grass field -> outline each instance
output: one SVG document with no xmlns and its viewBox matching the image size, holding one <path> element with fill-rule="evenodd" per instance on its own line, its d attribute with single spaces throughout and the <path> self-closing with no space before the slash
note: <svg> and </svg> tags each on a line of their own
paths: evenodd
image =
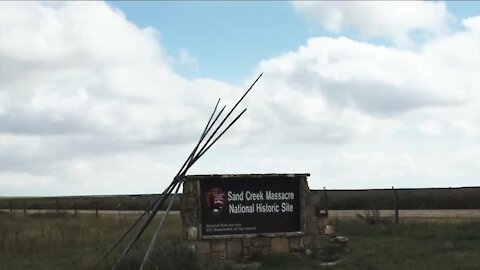
<svg viewBox="0 0 480 270">
<path fill-rule="evenodd" d="M 364 223 L 354 222 L 343 223 L 339 221 L 338 230 L 350 238 L 350 249 L 345 255 L 344 263 L 335 269 L 443 269 L 477 269 L 480 264 L 480 222 L 467 222 L 460 223 L 456 222 L 440 223 L 409 223 L 396 225 L 392 224 L 380 225 L 369 225 Z"/>
<path fill-rule="evenodd" d="M 126 230 L 135 219 L 137 215 L 101 215 L 97 218 L 94 214 L 80 214 L 76 216 L 63 214 L 30 214 L 32 215 L 0 213 L 0 269 L 91 269 L 96 261 Z M 180 240 L 179 215 L 171 215 L 167 219 L 161 234 L 163 241 L 169 242 Z M 135 251 L 146 248 L 147 240 L 153 235 L 153 226 L 145 234 L 145 238 L 142 238 Z M 134 260 L 142 254 L 138 252 L 133 252 L 127 261 Z M 109 269 L 105 265 L 99 269 Z"/>
<path fill-rule="evenodd" d="M 358 220 L 336 220 L 337 232 L 341 235 L 347 236 L 350 240 L 346 251 L 341 255 L 342 263 L 327 269 L 463 269 L 477 269 L 480 264 L 480 222 L 474 221 L 435 223 L 376 224 L 370 225 Z M 97 218 L 92 214 L 80 214 L 76 216 L 63 214 L 35 214 L 31 215 L 0 213 L 0 269 L 91 269 L 94 262 L 125 230 L 135 218 L 135 215 L 101 215 Z M 156 255 L 157 260 L 167 263 L 174 260 L 183 262 L 185 266 L 171 265 L 166 269 L 187 269 L 189 260 L 185 251 L 175 247 L 180 238 L 180 215 L 173 215 L 168 218 L 161 236 L 163 240 Z M 263 259 L 263 269 L 326 269 L 313 260 L 303 260 L 284 257 L 272 257 Z M 134 265 L 141 256 L 141 251 L 147 242 L 144 238 L 125 263 L 123 268 L 129 269 L 128 265 Z M 145 237 L 151 236 L 153 227 Z M 109 268 L 104 265 L 101 269 Z"/>
</svg>

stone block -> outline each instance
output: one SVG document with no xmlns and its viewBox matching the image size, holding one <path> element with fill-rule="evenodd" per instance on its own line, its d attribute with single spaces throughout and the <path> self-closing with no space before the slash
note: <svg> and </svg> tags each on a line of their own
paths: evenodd
<svg viewBox="0 0 480 270">
<path fill-rule="evenodd" d="M 197 223 L 195 219 L 193 218 L 192 217 L 192 213 L 194 212 L 190 211 L 185 211 L 184 215 L 183 216 L 183 224 L 185 224 L 187 226 L 191 226 Z"/>
<path fill-rule="evenodd" d="M 270 244 L 271 248 L 271 253 L 274 254 L 284 254 L 289 253 L 290 248 L 289 246 L 289 242 L 288 238 L 284 237 L 275 237 L 274 239 L 273 237 Z"/>
<path fill-rule="evenodd" d="M 187 181 L 187 184 L 183 186 L 187 187 L 186 188 L 185 192 L 188 193 L 194 193 L 195 191 L 195 183 L 192 181 Z"/>
<path fill-rule="evenodd" d="M 256 258 L 258 258 L 264 255 L 263 249 L 265 248 L 261 247 L 256 247 L 253 246 L 249 247 L 249 257 Z"/>
<path fill-rule="evenodd" d="M 181 210 L 185 209 L 185 204 L 186 206 L 185 199 L 185 195 L 181 195 L 183 196 L 180 196 L 180 208 Z"/>
<path fill-rule="evenodd" d="M 324 248 L 329 245 L 330 241 L 328 240 L 332 237 L 325 235 L 319 235 L 314 237 L 312 242 L 312 246 L 317 249 L 321 249 Z"/>
<path fill-rule="evenodd" d="M 311 205 L 306 205 L 305 214 L 306 212 L 307 217 L 310 217 L 315 216 L 315 208 Z"/>
<path fill-rule="evenodd" d="M 302 249 L 303 247 L 301 245 L 301 241 L 300 237 L 290 237 L 289 240 L 290 249 L 292 252 L 296 252 Z"/>
<path fill-rule="evenodd" d="M 206 261 L 209 259 L 209 254 L 197 254 L 196 259 L 199 261 L 203 261 L 201 262 Z"/>
<path fill-rule="evenodd" d="M 188 250 L 192 253 L 194 254 L 198 253 L 195 251 L 197 250 L 196 247 L 196 243 L 192 242 L 194 243 L 189 243 L 187 246 Z"/>
<path fill-rule="evenodd" d="M 211 244 L 211 252 L 226 252 L 226 243 L 223 241 L 212 241 Z"/>
<path fill-rule="evenodd" d="M 237 259 L 242 257 L 242 242 L 239 238 L 239 240 L 231 240 L 227 242 L 227 255 L 228 259 Z"/>
<path fill-rule="evenodd" d="M 320 217 L 318 220 L 318 225 L 320 228 L 324 228 L 329 222 L 328 218 L 326 217 Z"/>
<path fill-rule="evenodd" d="M 210 253 L 211 251 L 210 246 L 210 242 L 208 241 L 197 241 L 196 244 L 196 254 L 200 255 L 204 255 Z"/>
<path fill-rule="evenodd" d="M 312 242 L 312 237 L 309 235 L 305 235 L 303 238 L 303 242 L 304 246 L 309 246 L 311 245 L 313 241 Z"/>
<path fill-rule="evenodd" d="M 218 260 L 226 260 L 227 258 L 227 252 L 218 252 L 217 254 L 216 252 Z"/>
<path fill-rule="evenodd" d="M 217 253 L 211 253 L 207 255 L 206 254 L 206 258 L 208 262 L 210 267 L 214 265 L 218 264 L 219 256 L 219 254 Z"/>
<path fill-rule="evenodd" d="M 269 246 L 270 242 L 270 239 L 267 237 L 259 237 L 255 238 L 252 238 L 251 241 L 251 246 L 258 247 L 264 247 Z"/>
<path fill-rule="evenodd" d="M 317 225 L 317 223 L 313 223 L 309 225 L 312 229 L 312 234 L 315 235 L 319 235 L 324 233 L 324 226 L 323 228 Z"/>
<path fill-rule="evenodd" d="M 186 203 L 188 208 L 191 209 L 195 209 L 195 208 L 197 204 L 197 200 L 195 195 L 190 195 L 187 197 L 187 201 Z"/>
<path fill-rule="evenodd" d="M 307 231 L 308 227 L 308 223 L 304 222 L 302 222 L 301 225 L 301 230 L 303 231 Z"/>
<path fill-rule="evenodd" d="M 318 223 L 308 223 L 307 226 L 307 230 L 306 230 L 308 234 L 317 235 L 321 233 L 321 228 L 316 224 Z"/>
<path fill-rule="evenodd" d="M 248 247 L 244 247 L 243 250 L 243 257 L 246 258 L 250 258 L 251 256 L 250 251 L 249 253 L 249 249 Z"/>
<path fill-rule="evenodd" d="M 187 229 L 187 239 L 190 240 L 196 240 L 198 237 L 198 228 L 194 226 L 188 226 Z"/>
</svg>

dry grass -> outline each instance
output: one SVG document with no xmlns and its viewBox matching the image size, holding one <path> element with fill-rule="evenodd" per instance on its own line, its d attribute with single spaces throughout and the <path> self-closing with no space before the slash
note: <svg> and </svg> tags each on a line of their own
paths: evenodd
<svg viewBox="0 0 480 270">
<path fill-rule="evenodd" d="M 394 224 L 384 223 L 371 225 L 359 220 L 336 220 L 337 232 L 350 238 L 347 252 L 341 255 L 343 263 L 328 269 L 401 269 L 477 269 L 480 252 L 480 223 L 473 221 L 469 222 L 427 223 L 408 223 Z M 92 269 L 93 264 L 128 227 L 138 215 L 101 215 L 97 218 L 92 214 L 80 214 L 75 217 L 71 214 L 35 214 L 31 215 L 0 213 L 0 269 Z M 195 269 L 192 258 L 180 241 L 180 215 L 173 215 L 168 218 L 161 236 L 162 242 L 158 246 L 150 269 Z M 263 269 L 324 269 L 315 262 L 276 256 L 272 258 L 263 258 Z M 138 269 L 139 261 L 142 257 L 145 246 L 153 231 L 153 225 L 122 265 L 122 269 Z M 108 269 L 110 265 L 106 264 L 99 269 Z M 115 253 L 111 258 L 117 258 Z"/>
<path fill-rule="evenodd" d="M 407 269 L 436 269 L 440 270 L 461 269 L 478 269 L 480 254 L 480 221 L 449 222 L 445 223 L 433 222 L 412 222 L 397 224 L 380 224 L 370 225 L 364 222 L 346 221 L 338 221 L 337 230 L 350 238 L 349 251 L 344 256 L 344 263 L 332 269 L 396 269 L 400 270 Z"/>
<path fill-rule="evenodd" d="M 33 214 L 29 215 L 0 213 L 0 263 L 0 269 L 91 269 L 96 260 L 116 241 L 135 219 L 137 215 L 101 215 L 97 218 L 94 214 L 77 215 L 57 214 Z M 161 233 L 162 240 L 170 243 L 180 241 L 180 216 L 172 215 L 166 219 L 165 229 Z M 153 226 L 151 226 L 134 250 L 139 251 L 144 249 L 153 232 Z M 141 252 L 132 252 L 132 255 L 125 261 L 131 261 L 134 256 L 141 256 Z M 102 266 L 107 268 L 108 264 Z M 115 253 L 111 258 L 115 258 Z"/>
</svg>

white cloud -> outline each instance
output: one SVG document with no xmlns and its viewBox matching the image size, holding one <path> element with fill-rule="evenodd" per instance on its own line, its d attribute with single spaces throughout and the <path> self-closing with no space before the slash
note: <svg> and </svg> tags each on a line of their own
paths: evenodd
<svg viewBox="0 0 480 270">
<path fill-rule="evenodd" d="M 438 121 L 427 121 L 419 124 L 418 129 L 419 127 L 419 131 L 426 135 L 435 136 L 441 135 L 443 133 L 443 129 L 441 123 Z"/>
<path fill-rule="evenodd" d="M 418 46 L 416 50 L 389 48 L 356 41 L 344 37 L 334 38 L 317 37 L 309 39 L 306 45 L 296 50 L 261 62 L 256 70 L 265 72 L 265 76 L 258 90 L 266 104 L 259 104 L 255 111 L 262 111 L 262 119 L 257 121 L 268 122 L 274 131 L 282 130 L 281 135 L 276 132 L 266 133 L 275 138 L 283 137 L 283 144 L 307 144 L 309 148 L 287 167 L 284 162 L 278 168 L 304 167 L 303 163 L 310 164 L 319 179 L 328 179 L 337 187 L 388 187 L 393 185 L 402 187 L 474 185 L 479 173 L 470 168 L 466 171 L 460 163 L 451 162 L 451 155 L 463 156 L 479 137 L 480 119 L 480 78 L 475 74 L 480 74 L 480 39 L 477 28 L 470 27 L 464 30 L 444 36 L 439 36 Z M 320 143 L 335 143 L 336 151 L 321 151 Z M 306 155 L 307 151 L 315 151 L 317 155 Z M 296 150 L 290 148 L 289 154 L 293 156 Z M 465 21 L 476 21 L 472 18 Z"/>
<path fill-rule="evenodd" d="M 80 3 L 72 2 L 58 4 L 23 2 L 21 3 L 1 3 L 0 30 L 0 135 L 2 147 L 0 151 L 0 171 L 19 176 L 19 179 L 48 179 L 51 192 L 78 193 L 77 188 L 92 186 L 88 190 L 94 193 L 108 192 L 107 186 L 122 182 L 119 189 L 112 188 L 111 192 L 127 192 L 131 185 L 127 184 L 136 173 L 152 185 L 158 175 L 174 175 L 174 169 L 167 165 L 153 177 L 148 169 L 153 163 L 143 161 L 157 158 L 155 153 L 174 149 L 186 155 L 184 144 L 190 145 L 197 137 L 217 98 L 223 96 L 229 99 L 235 88 L 224 83 L 208 79 L 186 80 L 171 70 L 171 62 L 159 43 L 156 30 L 148 28 L 141 29 L 129 22 L 121 12 L 102 2 Z M 84 164 L 104 164 L 104 171 L 97 167 L 82 173 L 77 170 L 80 160 Z M 35 192 L 34 186 L 27 190 L 23 185 L 15 190 L 3 189 L 18 194 Z M 168 160 L 163 155 L 160 159 L 167 164 L 173 160 L 183 162 L 176 159 Z M 149 188 L 144 187 L 131 192 L 148 192 Z M 157 182 L 155 192 L 159 192 L 162 185 Z M 126 166 L 129 162 L 139 167 Z M 160 182 L 169 182 L 168 177 Z M 71 183 L 62 186 L 60 182 Z M 96 176 L 103 178 L 100 182 Z M 46 192 L 46 188 L 38 189 Z"/>
<path fill-rule="evenodd" d="M 188 76 L 188 74 L 192 77 L 198 77 L 199 75 L 200 68 L 198 60 L 190 53 L 189 54 L 188 50 L 182 48 L 182 49 L 179 50 L 179 54 L 177 63 L 176 64 L 176 65 L 184 68 Z"/>
<path fill-rule="evenodd" d="M 339 33 L 345 29 L 352 28 L 369 38 L 385 37 L 393 40 L 396 44 L 403 45 L 407 45 L 411 43 L 410 36 L 414 31 L 421 31 L 428 34 L 440 34 L 448 29 L 447 24 L 452 18 L 443 2 L 411 1 L 388 1 L 384 2 L 370 1 L 360 1 L 356 2 L 348 1 L 293 1 L 293 5 L 297 11 L 304 15 L 314 23 L 318 23 L 327 30 L 332 32 Z"/>
<path fill-rule="evenodd" d="M 52 188 L 54 188 L 57 183 L 54 178 L 50 177 L 34 175 L 26 173 L 4 172 L 0 172 L 0 189 L 3 195 L 9 195 L 18 194 L 20 190 L 29 190 L 29 195 L 44 195 L 52 192 Z M 33 190 L 35 194 L 32 193 Z"/>
<path fill-rule="evenodd" d="M 164 134 L 174 139 L 176 135 L 160 129 L 171 130 L 186 125 L 192 116 L 206 111 L 205 100 L 213 99 L 225 88 L 222 84 L 199 80 L 189 82 L 171 71 L 155 36 L 155 32 L 152 28 L 140 29 L 128 22 L 120 11 L 112 9 L 106 3 L 70 3 L 63 5 L 54 6 L 37 3 L 23 3 L 15 4 L 5 3 L 5 13 L 9 15 L 3 18 L 0 35 L 3 41 L 0 46 L 3 75 L 0 79 L 2 98 L 2 118 L 7 124 L 2 127 L 7 130 L 9 125 L 17 127 L 17 132 L 36 132 L 42 128 L 52 133 L 59 132 L 84 132 L 87 128 L 110 136 L 114 133 L 132 138 L 138 135 L 139 139 L 147 139 Z M 204 107 L 193 107 L 186 103 L 200 104 Z M 10 16 L 16 17 L 13 21 L 9 20 Z M 198 86 L 202 86 L 201 90 L 196 90 Z M 30 122 L 43 123 L 38 125 Z"/>
<path fill-rule="evenodd" d="M 480 27 L 480 17 L 476 16 L 478 17 L 470 17 L 463 20 L 463 25 L 468 28 L 471 29 L 477 29 L 477 31 Z"/>
<path fill-rule="evenodd" d="M 448 39 L 438 39 L 433 43 L 427 43 L 424 50 L 413 52 L 367 44 L 342 37 L 337 39 L 327 38 L 313 38 L 308 41 L 307 45 L 287 54 L 263 61 L 257 69 L 266 73 L 257 91 L 267 103 L 266 107 L 262 105 L 255 109 L 262 112 L 262 122 L 268 117 L 270 124 L 286 127 L 291 126 L 285 134 L 299 137 L 304 141 L 333 141 L 342 142 L 385 137 L 406 128 L 417 120 L 409 119 L 410 115 L 418 115 L 421 111 L 425 118 L 443 116 L 452 125 L 467 113 L 478 112 L 475 105 L 478 100 L 478 88 L 480 81 L 472 74 L 480 69 L 471 70 L 469 63 L 480 59 L 475 57 L 475 50 L 471 50 L 470 57 L 463 62 L 457 62 L 455 68 L 446 59 L 443 52 L 432 53 L 431 47 L 458 41 L 479 44 L 479 40 L 466 32 Z M 456 53 L 462 55 L 465 51 Z M 467 119 L 473 119 L 471 114 Z"/>
<path fill-rule="evenodd" d="M 195 63 L 194 58 L 187 53 L 174 61 L 163 50 L 156 30 L 151 28 L 140 29 L 126 19 L 122 13 L 101 2 L 76 3 L 72 2 L 52 4 L 23 2 L 19 3 L 1 3 L 0 36 L 0 195 L 30 194 L 62 194 L 160 192 L 188 153 L 218 97 L 224 98 L 224 104 L 232 104 L 233 99 L 241 95 L 243 89 L 212 79 L 185 79 L 170 68 L 178 61 Z M 403 186 L 450 186 L 471 184 L 478 175 L 478 168 L 468 161 L 479 153 L 469 150 L 480 135 L 480 65 L 478 16 L 464 20 L 465 30 L 435 37 L 419 46 L 416 51 L 378 46 L 344 37 L 335 38 L 315 37 L 298 49 L 260 62 L 254 76 L 263 71 L 264 75 L 244 104 L 250 111 L 214 149 L 192 169 L 191 173 L 312 172 L 311 187 L 349 188 Z M 426 26 L 420 29 L 434 31 Z"/>
<path fill-rule="evenodd" d="M 2 26 L 1 34 L 4 42 L 0 43 L 2 52 L 7 53 L 13 58 L 30 63 L 38 61 L 45 61 L 41 64 L 60 65 L 64 68 L 66 63 L 76 66 L 93 63 L 112 64 L 119 61 L 129 62 L 133 64 L 137 62 L 154 61 L 164 57 L 160 47 L 155 43 L 156 31 L 151 28 L 139 29 L 134 25 L 126 20 L 124 15 L 118 10 L 113 9 L 105 4 L 84 4 L 74 3 L 66 5 L 46 5 L 38 3 L 3 3 L 1 20 Z M 30 45 L 27 51 L 25 45 Z"/>
</svg>

